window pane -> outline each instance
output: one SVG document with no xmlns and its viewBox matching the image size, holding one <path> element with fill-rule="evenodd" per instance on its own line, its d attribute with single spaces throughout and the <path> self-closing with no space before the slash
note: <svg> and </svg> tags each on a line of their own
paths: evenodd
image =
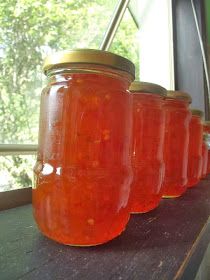
<svg viewBox="0 0 210 280">
<path fill-rule="evenodd" d="M 1 1 L 0 8 L 0 85 L 1 89 L 0 96 L 0 121 L 1 125 L 0 132 L 0 143 L 36 143 L 37 139 L 39 106 L 40 93 L 43 86 L 43 78 L 41 69 L 43 58 L 48 54 L 57 50 L 76 48 L 98 48 L 116 4 L 117 0 L 46 0 L 7 0 Z"/>
<path fill-rule="evenodd" d="M 129 59 L 135 64 L 136 70 L 136 79 L 139 79 L 139 46 L 138 33 L 138 29 L 130 13 L 127 9 L 123 17 L 118 30 L 111 46 L 110 51 L 111 51 L 118 54 L 123 56 Z"/>
<path fill-rule="evenodd" d="M 172 1 L 166 0 L 140 0 L 142 1 L 135 0 L 131 0 L 130 7 L 132 11 L 135 18 L 139 25 L 138 38 L 138 44 L 140 52 L 140 56 L 139 60 L 140 66 L 139 72 L 140 80 L 147 82 L 157 83 L 169 89 L 174 89 L 174 65 L 173 61 L 174 57 L 173 52 L 173 39 L 172 16 Z M 133 48 L 133 41 L 128 47 Z"/>
<path fill-rule="evenodd" d="M 209 68 L 210 70 L 210 2 L 209 0 L 205 0 L 205 4 L 206 16 L 206 21 L 207 37 L 207 45 L 208 43 L 207 50 L 207 56 Z"/>
<path fill-rule="evenodd" d="M 29 155 L 24 155 L 19 156 L 0 156 L 0 192 L 5 191 L 16 189 L 18 189 L 32 186 L 33 174 L 33 167 L 35 163 L 35 156 Z"/>
</svg>

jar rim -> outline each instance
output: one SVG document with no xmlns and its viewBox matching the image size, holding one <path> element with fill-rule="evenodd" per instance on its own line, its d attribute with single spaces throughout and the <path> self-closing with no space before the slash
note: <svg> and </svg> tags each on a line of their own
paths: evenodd
<svg viewBox="0 0 210 280">
<path fill-rule="evenodd" d="M 180 100 L 187 101 L 190 105 L 192 102 L 192 97 L 187 92 L 181 91 L 180 91 L 171 90 L 167 91 L 167 94 L 166 99 L 171 99 Z"/>
<path fill-rule="evenodd" d="M 133 81 L 135 77 L 135 65 L 128 59 L 116 54 L 106 51 L 91 49 L 73 49 L 75 50 L 60 51 L 46 57 L 44 61 L 43 70 L 46 75 L 49 70 L 58 68 L 67 67 L 71 67 L 72 64 L 77 65 L 84 64 L 101 65 L 118 70 L 125 72 L 131 75 Z"/>
<path fill-rule="evenodd" d="M 157 84 L 146 82 L 134 81 L 131 85 L 129 89 L 132 93 L 143 93 L 154 94 L 159 95 L 165 97 L 167 92 L 167 90 L 163 87 Z"/>
</svg>

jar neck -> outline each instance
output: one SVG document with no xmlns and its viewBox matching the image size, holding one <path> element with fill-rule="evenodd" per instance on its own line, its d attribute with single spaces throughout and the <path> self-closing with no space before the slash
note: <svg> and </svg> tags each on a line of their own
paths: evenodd
<svg viewBox="0 0 210 280">
<path fill-rule="evenodd" d="M 165 99 L 164 104 L 167 108 L 167 106 L 176 108 L 187 109 L 189 108 L 189 102 L 185 100 L 168 99 Z"/>
<path fill-rule="evenodd" d="M 202 125 L 201 118 L 200 117 L 196 115 L 192 115 L 192 119 L 191 120 L 196 123 L 200 123 L 198 124 Z"/>
<path fill-rule="evenodd" d="M 107 87 L 112 86 L 116 86 L 127 90 L 133 79 L 131 75 L 128 73 L 107 67 L 99 65 L 91 65 L 84 64 L 80 65 L 72 65 L 71 68 L 61 68 L 53 69 L 47 72 L 48 80 L 49 78 L 50 83 L 65 82 L 69 82 L 73 83 L 77 81 L 81 83 L 83 82 L 92 83 L 96 81 L 96 79 L 100 79 L 100 84 Z"/>
<path fill-rule="evenodd" d="M 203 125 L 204 132 L 208 133 L 209 135 L 210 133 L 210 126 Z"/>
<path fill-rule="evenodd" d="M 138 92 L 140 93 L 131 92 L 133 99 L 133 104 L 139 106 L 141 103 L 144 107 L 145 105 L 149 106 L 153 106 L 157 105 L 158 106 L 162 106 L 163 102 L 163 97 L 161 95 L 149 93 L 144 93 Z"/>
</svg>

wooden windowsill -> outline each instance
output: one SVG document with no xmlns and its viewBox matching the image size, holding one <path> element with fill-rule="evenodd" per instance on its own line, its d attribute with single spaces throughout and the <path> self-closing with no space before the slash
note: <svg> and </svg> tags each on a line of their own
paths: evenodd
<svg viewBox="0 0 210 280">
<path fill-rule="evenodd" d="M 31 203 L 32 201 L 32 188 L 30 187 L 27 188 L 19 189 L 2 192 L 0 192 L 0 211 L 3 210 L 20 206 Z"/>
<path fill-rule="evenodd" d="M 203 180 L 196 188 L 190 190 L 182 197 L 178 199 L 169 199 L 163 200 L 159 208 L 147 214 L 132 216 L 126 231 L 118 238 L 104 245 L 90 248 L 80 248 L 64 246 L 45 238 L 38 230 L 34 222 L 32 215 L 32 209 L 31 205 L 27 205 L 0 212 L 0 278 L 3 279 L 79 279 L 95 280 L 116 279 L 141 279 L 145 280 L 156 279 L 194 279 L 206 249 L 210 241 L 210 175 L 207 180 Z"/>
</svg>

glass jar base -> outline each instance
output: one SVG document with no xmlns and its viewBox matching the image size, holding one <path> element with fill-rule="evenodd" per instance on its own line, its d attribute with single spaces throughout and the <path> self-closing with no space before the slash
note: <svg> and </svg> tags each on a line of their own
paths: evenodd
<svg viewBox="0 0 210 280">
<path fill-rule="evenodd" d="M 131 212 L 130 214 L 132 215 L 145 214 L 154 210 L 155 209 L 157 208 L 155 208 L 144 212 L 140 211 L 142 212 Z"/>
<path fill-rule="evenodd" d="M 41 234 L 46 237 L 53 241 L 63 245 L 75 247 L 91 247 L 101 245 L 111 241 L 112 240 L 120 236 L 125 230 L 130 218 L 130 214 L 125 216 L 127 217 L 126 218 L 123 223 L 117 224 L 118 226 L 116 230 L 116 228 L 114 229 L 115 225 L 116 227 L 116 222 L 111 228 L 113 229 L 112 232 L 108 231 L 104 234 L 100 236 L 96 236 L 88 237 L 88 239 L 84 236 L 83 238 L 82 235 L 79 239 L 79 237 L 76 238 L 67 234 L 59 233 L 58 234 L 52 231 L 48 230 L 47 230 L 37 223 L 38 228 Z"/>
<path fill-rule="evenodd" d="M 163 195 L 162 198 L 165 199 L 169 199 L 178 198 L 182 196 L 182 194 L 178 195 Z"/>
<path fill-rule="evenodd" d="M 150 208 L 142 210 L 134 210 L 129 213 L 131 214 L 135 214 L 133 215 L 140 214 L 144 214 L 154 210 L 160 205 L 158 204 Z"/>
<path fill-rule="evenodd" d="M 67 242 L 63 241 L 55 237 L 52 237 L 52 236 L 42 232 L 40 233 L 49 239 L 53 241 L 66 246 L 75 247 L 92 247 L 102 245 L 107 243 L 114 239 L 119 237 L 123 232 L 126 229 L 124 228 L 119 234 L 109 238 L 110 239 L 100 241 L 100 242 L 93 243 L 95 242 L 93 242 L 85 244 L 86 243 L 82 244 L 84 243 L 79 244 L 79 242 L 74 244 L 75 243 Z"/>
<path fill-rule="evenodd" d="M 195 180 L 193 182 L 193 180 L 189 182 L 188 183 L 187 187 L 189 188 L 193 188 L 198 186 L 197 185 L 200 181 L 200 179 Z"/>
<path fill-rule="evenodd" d="M 101 245 L 106 243 L 107 242 L 104 243 L 98 243 L 85 245 L 75 244 L 64 244 L 64 245 L 72 247 L 91 247 Z M 106 241 L 108 242 L 110 241 Z"/>
</svg>

